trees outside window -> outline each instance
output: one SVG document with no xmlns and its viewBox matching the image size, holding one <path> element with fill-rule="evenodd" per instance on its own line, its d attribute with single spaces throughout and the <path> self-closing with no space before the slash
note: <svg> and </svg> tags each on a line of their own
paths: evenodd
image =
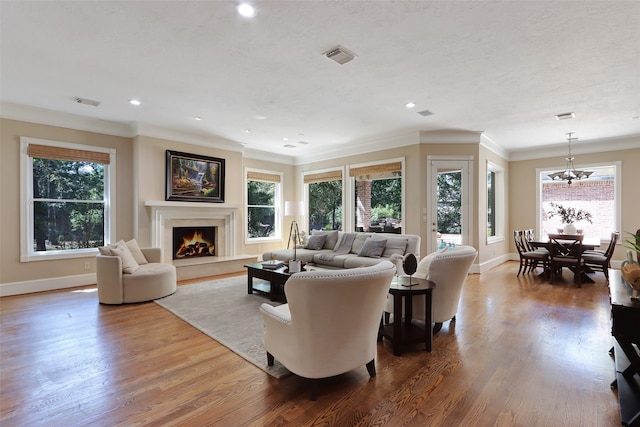
<svg viewBox="0 0 640 427">
<path fill-rule="evenodd" d="M 278 215 L 278 207 L 280 203 L 281 182 L 281 178 L 279 174 L 251 171 L 247 171 L 247 239 L 256 239 L 273 238 L 279 236 Z"/>
<path fill-rule="evenodd" d="M 455 172 L 438 173 L 438 199 L 437 218 L 438 232 L 442 234 L 449 234 L 460 235 L 462 230 L 462 217 L 461 213 L 462 199 L 462 171 L 453 171 Z"/>
<path fill-rule="evenodd" d="M 33 173 L 34 251 L 61 250 L 92 248 L 104 245 L 104 212 L 105 208 L 104 191 L 104 165 L 98 163 L 55 160 L 43 158 L 32 158 Z"/>
<path fill-rule="evenodd" d="M 315 182 L 308 184 L 309 217 L 309 230 L 325 229 L 328 230 L 342 230 L 342 219 L 343 211 L 342 202 L 343 198 L 342 195 L 342 179 L 338 180 Z"/>
</svg>

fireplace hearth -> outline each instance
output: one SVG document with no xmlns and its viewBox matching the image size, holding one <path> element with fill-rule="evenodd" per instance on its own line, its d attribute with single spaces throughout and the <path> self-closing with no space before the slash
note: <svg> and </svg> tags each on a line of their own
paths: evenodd
<svg viewBox="0 0 640 427">
<path fill-rule="evenodd" d="M 213 226 L 194 227 L 173 227 L 173 260 L 177 259 L 194 258 L 212 256 L 216 256 L 216 248 L 215 243 L 217 227 Z"/>
</svg>

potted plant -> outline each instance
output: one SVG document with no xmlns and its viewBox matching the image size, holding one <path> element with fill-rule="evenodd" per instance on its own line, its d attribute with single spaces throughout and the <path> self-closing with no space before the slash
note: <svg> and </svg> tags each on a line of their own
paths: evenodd
<svg viewBox="0 0 640 427">
<path fill-rule="evenodd" d="M 592 223 L 592 214 L 582 209 L 577 209 L 573 207 L 565 207 L 560 204 L 558 204 L 551 202 L 552 211 L 546 212 L 550 218 L 555 216 L 559 216 L 564 226 L 564 234 L 576 234 L 577 230 L 574 223 L 583 220 Z"/>
</svg>

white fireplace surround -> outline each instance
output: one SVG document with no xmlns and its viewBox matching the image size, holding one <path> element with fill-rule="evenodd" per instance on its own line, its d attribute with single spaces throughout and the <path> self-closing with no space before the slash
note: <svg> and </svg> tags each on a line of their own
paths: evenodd
<svg viewBox="0 0 640 427">
<path fill-rule="evenodd" d="M 151 246 L 162 248 L 163 262 L 172 263 L 173 244 L 172 239 L 172 227 L 205 226 L 217 226 L 215 246 L 216 244 L 217 257 L 227 257 L 237 255 L 236 248 L 236 222 L 241 206 L 237 205 L 214 205 L 210 203 L 182 202 L 154 201 L 145 201 L 144 205 L 150 209 L 150 220 Z"/>
</svg>

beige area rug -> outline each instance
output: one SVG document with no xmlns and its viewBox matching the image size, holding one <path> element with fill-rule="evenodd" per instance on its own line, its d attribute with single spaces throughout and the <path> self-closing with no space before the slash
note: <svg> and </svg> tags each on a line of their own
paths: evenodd
<svg viewBox="0 0 640 427">
<path fill-rule="evenodd" d="M 154 301 L 158 304 L 217 341 L 245 359 L 274 377 L 279 378 L 289 374 L 288 370 L 276 360 L 272 368 L 267 365 L 266 353 L 263 346 L 264 324 L 259 308 L 262 303 L 267 303 L 273 305 L 280 305 L 260 295 L 247 293 L 247 280 L 246 276 L 235 277 L 178 286 L 176 293 Z"/>
</svg>

